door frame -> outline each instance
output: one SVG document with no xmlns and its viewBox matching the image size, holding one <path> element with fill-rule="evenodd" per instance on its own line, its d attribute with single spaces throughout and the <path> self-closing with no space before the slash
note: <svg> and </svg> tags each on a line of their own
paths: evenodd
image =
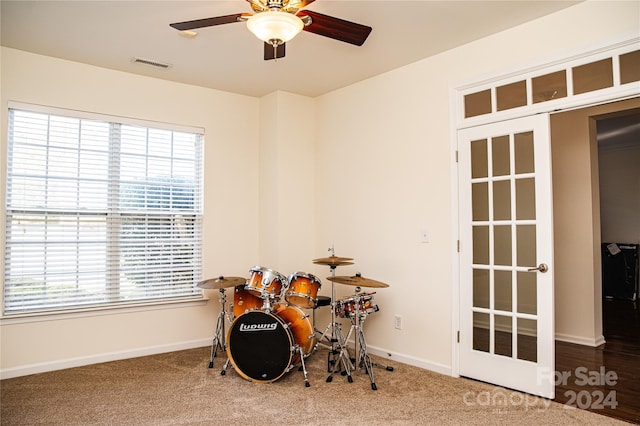
<svg viewBox="0 0 640 426">
<path fill-rule="evenodd" d="M 577 109 L 636 97 L 640 95 L 640 81 L 622 84 L 619 77 L 620 55 L 640 49 L 640 36 L 627 34 L 612 40 L 608 40 L 598 45 L 566 54 L 538 61 L 530 67 L 514 70 L 504 70 L 491 76 L 451 85 L 449 91 L 450 140 L 451 176 L 451 208 L 455 219 L 452 223 L 451 263 L 452 267 L 451 306 L 452 315 L 451 320 L 451 375 L 459 378 L 460 282 L 460 257 L 459 253 L 460 235 L 460 227 L 459 184 L 457 162 L 458 145 L 457 140 L 458 131 L 462 129 L 536 114 Z M 586 93 L 574 94 L 572 88 L 572 69 L 577 66 L 587 64 L 611 57 L 614 77 L 612 86 Z M 533 78 L 564 70 L 567 72 L 567 97 L 534 103 L 531 91 Z M 496 102 L 496 91 L 498 87 L 526 80 L 527 94 L 527 105 L 502 111 L 497 111 Z M 491 97 L 491 112 L 465 119 L 465 95 L 488 90 Z"/>
</svg>

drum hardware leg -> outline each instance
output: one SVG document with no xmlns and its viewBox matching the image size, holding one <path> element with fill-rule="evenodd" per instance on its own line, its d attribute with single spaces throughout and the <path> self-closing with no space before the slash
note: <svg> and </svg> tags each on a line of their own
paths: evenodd
<svg viewBox="0 0 640 426">
<path fill-rule="evenodd" d="M 364 334 L 361 327 L 357 332 L 358 340 L 357 344 L 361 347 L 360 358 L 355 365 L 363 364 L 366 372 L 369 376 L 372 390 L 377 390 L 377 387 L 375 383 L 373 369 L 373 365 L 370 357 L 368 353 L 365 339 Z"/>
<path fill-rule="evenodd" d="M 222 375 L 226 375 L 226 371 L 229 365 L 230 361 L 230 360 L 228 357 L 227 359 L 223 367 L 223 368 L 220 373 Z"/>
<path fill-rule="evenodd" d="M 339 324 L 336 324 L 335 331 L 336 335 L 335 339 L 338 347 L 332 349 L 329 353 L 330 357 L 328 363 L 332 365 L 329 376 L 327 377 L 326 382 L 331 382 L 335 373 L 340 365 L 344 368 L 344 372 L 348 379 L 349 384 L 353 382 L 351 371 L 355 368 L 351 362 L 348 350 L 345 344 L 345 340 Z M 336 360 L 336 355 L 338 355 Z"/>
<path fill-rule="evenodd" d="M 231 323 L 231 321 L 228 313 L 226 310 L 226 296 L 224 287 L 219 289 L 220 294 L 219 298 L 222 309 L 217 318 L 215 335 L 212 344 L 212 348 L 210 357 L 209 368 L 213 368 L 213 360 L 216 355 L 218 346 L 222 351 L 226 351 L 225 330 L 225 319 Z"/>
<path fill-rule="evenodd" d="M 366 341 L 363 329 L 363 325 L 367 317 L 366 311 L 360 318 L 352 318 L 352 325 L 348 337 L 349 338 L 352 330 L 356 330 L 356 349 L 359 350 L 359 355 L 356 356 L 355 365 L 356 371 L 359 367 L 363 366 L 370 379 L 372 390 L 377 390 L 377 386 L 375 383 L 373 368 L 376 367 L 384 368 L 388 371 L 393 371 L 393 367 L 373 362 L 368 352 Z"/>
<path fill-rule="evenodd" d="M 305 363 L 304 360 L 304 355 L 302 347 L 298 347 L 297 350 L 299 352 L 303 374 L 304 375 L 305 387 L 310 387 L 310 383 L 308 379 L 308 376 Z"/>
</svg>

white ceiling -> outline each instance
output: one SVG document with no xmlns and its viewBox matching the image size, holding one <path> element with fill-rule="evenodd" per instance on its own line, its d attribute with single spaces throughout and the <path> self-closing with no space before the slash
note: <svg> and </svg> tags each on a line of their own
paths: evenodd
<svg viewBox="0 0 640 426">
<path fill-rule="evenodd" d="M 358 47 L 304 31 L 287 44 L 287 57 L 274 61 L 263 61 L 263 44 L 248 31 L 244 23 L 235 23 L 198 30 L 197 38 L 188 39 L 169 27 L 170 23 L 237 13 L 251 12 L 250 5 L 244 0 L 156 1 L 61 1 L 1 0 L 1 45 L 13 48 L 132 73 L 259 97 L 278 90 L 314 97 L 385 72 L 568 7 L 579 1 L 532 1 L 445 1 L 317 0 L 306 9 L 370 26 L 374 29 L 363 46 Z M 131 62 L 136 57 L 171 64 L 167 70 Z"/>
</svg>

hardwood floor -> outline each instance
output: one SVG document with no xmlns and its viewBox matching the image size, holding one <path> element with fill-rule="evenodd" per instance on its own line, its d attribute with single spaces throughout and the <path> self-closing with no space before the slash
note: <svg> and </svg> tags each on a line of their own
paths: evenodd
<svg viewBox="0 0 640 426">
<path fill-rule="evenodd" d="M 555 401 L 634 423 L 640 424 L 640 303 L 621 300 L 606 300 L 603 304 L 603 329 L 606 343 L 596 348 L 561 342 L 556 342 L 556 387 L 556 396 Z"/>
</svg>

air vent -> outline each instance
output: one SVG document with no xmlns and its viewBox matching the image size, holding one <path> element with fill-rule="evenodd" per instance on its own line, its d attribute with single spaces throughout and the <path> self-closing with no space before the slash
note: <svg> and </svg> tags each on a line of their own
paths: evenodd
<svg viewBox="0 0 640 426">
<path fill-rule="evenodd" d="M 136 57 L 132 59 L 132 63 L 137 63 L 151 66 L 163 69 L 167 69 L 171 67 L 171 65 L 157 61 L 143 58 Z"/>
</svg>

